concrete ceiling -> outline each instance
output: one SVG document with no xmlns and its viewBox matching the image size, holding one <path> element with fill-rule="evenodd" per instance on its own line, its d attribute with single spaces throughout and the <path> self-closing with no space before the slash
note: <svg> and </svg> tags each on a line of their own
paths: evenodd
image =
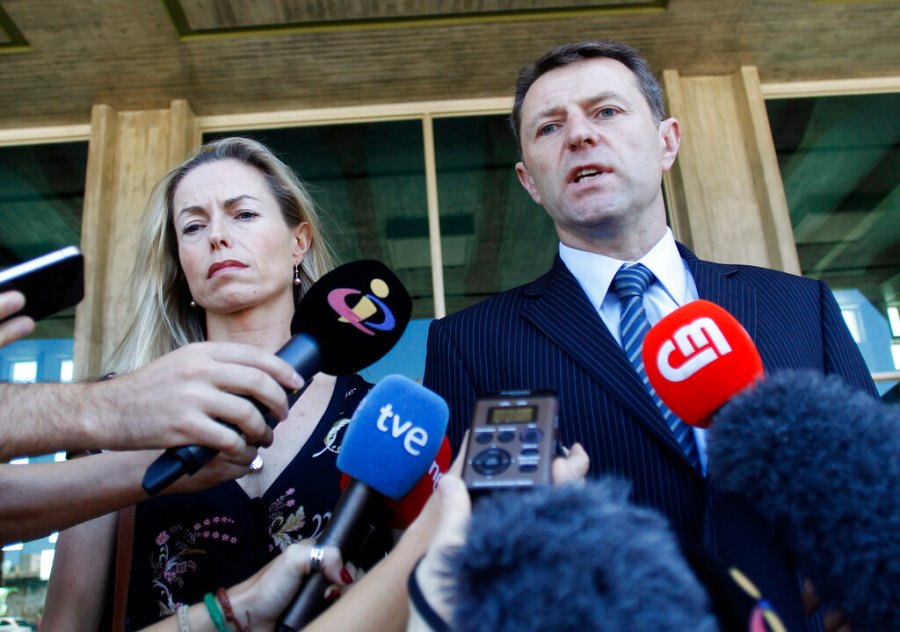
<svg viewBox="0 0 900 632">
<path fill-rule="evenodd" d="M 121 110 L 162 108 L 174 99 L 187 99 L 197 115 L 412 101 L 507 96 L 518 68 L 554 44 L 592 38 L 617 38 L 641 48 L 655 69 L 675 68 L 685 75 L 728 73 L 743 65 L 757 65 L 763 83 L 900 75 L 900 1 L 737 0 L 603 1 L 447 0 L 437 3 L 424 0 L 303 2 L 295 0 L 0 0 L 0 129 L 89 122 L 91 105 L 103 102 Z"/>
</svg>

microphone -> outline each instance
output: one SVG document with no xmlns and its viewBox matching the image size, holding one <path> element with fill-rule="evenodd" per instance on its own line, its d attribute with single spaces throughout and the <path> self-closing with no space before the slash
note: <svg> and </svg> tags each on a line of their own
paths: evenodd
<svg viewBox="0 0 900 632">
<path fill-rule="evenodd" d="M 649 330 L 645 337 L 642 352 L 645 369 L 651 384 L 663 402 L 687 424 L 704 428 L 708 427 L 713 414 L 736 394 L 763 376 L 763 364 L 755 345 L 743 326 L 727 311 L 715 304 L 704 300 L 696 300 L 685 305 L 667 315 Z"/>
<path fill-rule="evenodd" d="M 772 375 L 725 405 L 716 417 L 708 436 L 709 471 L 721 489 L 742 494 L 760 514 L 787 527 L 788 545 L 811 580 L 822 603 L 843 611 L 855 630 L 900 630 L 900 610 L 897 606 L 897 589 L 900 585 L 900 419 L 900 406 L 888 405 L 850 388 L 838 377 L 803 371 L 786 371 Z"/>
<path fill-rule="evenodd" d="M 332 375 L 340 375 L 354 373 L 370 365 L 385 355 L 401 337 L 409 321 L 412 310 L 412 299 L 396 275 L 382 263 L 374 260 L 361 260 L 342 265 L 322 276 L 305 294 L 297 306 L 292 328 L 296 333 L 276 355 L 286 361 L 307 381 L 320 371 Z M 150 495 L 155 495 L 185 474 L 192 474 L 215 457 L 218 452 L 205 446 L 189 445 L 167 450 L 148 467 L 142 482 L 143 489 Z M 267 424 L 274 428 L 278 421 L 256 401 L 251 400 L 264 417 Z M 290 396 L 299 396 L 295 391 Z"/>
<path fill-rule="evenodd" d="M 687 424 L 707 429 L 717 411 L 734 397 L 761 379 L 764 373 L 762 361 L 753 341 L 740 323 L 724 309 L 708 301 L 698 300 L 687 304 L 669 314 L 648 331 L 643 346 L 642 355 L 649 381 L 663 401 Z M 736 567 L 759 585 L 777 615 L 788 629 L 803 628 L 805 621 L 795 569 L 773 525 L 765 520 L 741 494 L 727 493 L 711 483 L 708 488 L 704 538 L 710 547 L 727 565 Z"/>
<path fill-rule="evenodd" d="M 450 446 L 449 439 L 445 436 L 433 462 L 426 472 L 419 481 L 401 500 L 397 501 L 386 497 L 384 501 L 391 513 L 390 529 L 405 529 L 418 517 L 427 502 L 436 489 L 443 474 L 447 472 L 450 466 L 452 458 L 452 450 Z M 346 474 L 342 474 L 340 486 L 343 492 L 353 479 Z"/>
<path fill-rule="evenodd" d="M 706 595 L 686 564 L 665 518 L 651 509 L 636 507 L 627 501 L 630 486 L 622 480 L 608 478 L 556 488 L 538 487 L 513 493 L 495 492 L 475 504 L 465 545 L 448 552 L 448 573 L 454 580 L 450 598 L 456 605 L 451 628 L 463 632 L 510 630 L 678 630 L 711 632 L 717 629 Z"/>
<path fill-rule="evenodd" d="M 356 410 L 347 428 L 337 461 L 337 467 L 352 479 L 343 493 L 319 539 L 317 544 L 337 546 L 345 560 L 354 558 L 370 533 L 387 521 L 384 497 L 399 500 L 408 494 L 430 469 L 443 444 L 449 413 L 448 405 L 435 393 L 405 377 L 394 375 L 382 379 L 366 396 Z M 279 632 L 296 632 L 324 610 L 324 594 L 330 580 L 320 571 L 308 576 L 283 614 L 278 628 Z"/>
</svg>

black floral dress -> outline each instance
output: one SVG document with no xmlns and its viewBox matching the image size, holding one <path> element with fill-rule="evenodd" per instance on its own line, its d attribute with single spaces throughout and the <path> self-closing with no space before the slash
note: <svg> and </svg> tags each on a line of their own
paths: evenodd
<svg viewBox="0 0 900 632">
<path fill-rule="evenodd" d="M 360 401 L 372 386 L 357 375 L 338 377 L 329 405 L 308 441 L 262 497 L 250 498 L 234 480 L 201 492 L 157 497 L 138 504 L 136 513 L 132 571 L 130 578 L 127 613 L 129 629 L 140 629 L 170 615 L 179 604 L 190 604 L 202 601 L 205 593 L 236 584 L 250 576 L 291 544 L 305 538 L 316 538 L 327 523 L 340 494 L 340 473 L 336 466 L 336 459 L 346 426 Z"/>
</svg>

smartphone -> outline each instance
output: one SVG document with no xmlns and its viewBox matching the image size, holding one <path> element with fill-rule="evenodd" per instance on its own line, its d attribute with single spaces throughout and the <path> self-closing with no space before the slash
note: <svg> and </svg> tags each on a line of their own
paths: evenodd
<svg viewBox="0 0 900 632">
<path fill-rule="evenodd" d="M 505 391 L 479 397 L 475 402 L 463 470 L 463 479 L 470 491 L 487 491 L 497 489 L 522 489 L 551 484 L 551 464 L 558 451 L 558 400 L 552 391 Z"/>
<path fill-rule="evenodd" d="M 76 246 L 69 246 L 0 271 L 0 292 L 16 290 L 25 295 L 25 307 L 9 317 L 25 315 L 36 321 L 78 304 L 82 300 L 84 293 L 84 271 L 83 256 Z"/>
</svg>

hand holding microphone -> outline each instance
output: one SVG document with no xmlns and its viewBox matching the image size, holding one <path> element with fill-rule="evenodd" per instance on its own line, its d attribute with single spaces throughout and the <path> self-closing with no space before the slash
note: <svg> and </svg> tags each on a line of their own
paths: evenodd
<svg viewBox="0 0 900 632">
<path fill-rule="evenodd" d="M 307 381 L 319 371 L 334 375 L 354 373 L 378 360 L 392 348 L 403 334 L 412 310 L 411 298 L 396 275 L 380 262 L 368 260 L 348 263 L 333 270 L 318 280 L 306 293 L 298 305 L 294 323 L 296 333 L 276 355 L 290 365 Z M 189 445 L 168 450 L 147 469 L 143 482 L 144 489 L 150 494 L 156 494 L 182 475 L 195 472 L 216 455 L 215 450 L 200 445 Z M 274 427 L 279 421 L 254 401 L 269 426 Z"/>
<path fill-rule="evenodd" d="M 338 468 L 352 479 L 342 495 L 318 541 L 320 545 L 336 545 L 345 560 L 353 559 L 372 531 L 387 523 L 390 518 L 384 499 L 398 500 L 405 497 L 431 468 L 443 443 L 449 414 L 448 406 L 438 395 L 402 376 L 389 376 L 378 383 L 360 403 L 347 429 L 337 462 Z M 305 582 L 284 614 L 278 631 L 298 631 L 324 609 L 324 592 L 329 582 L 322 574 L 314 574 Z"/>
</svg>

